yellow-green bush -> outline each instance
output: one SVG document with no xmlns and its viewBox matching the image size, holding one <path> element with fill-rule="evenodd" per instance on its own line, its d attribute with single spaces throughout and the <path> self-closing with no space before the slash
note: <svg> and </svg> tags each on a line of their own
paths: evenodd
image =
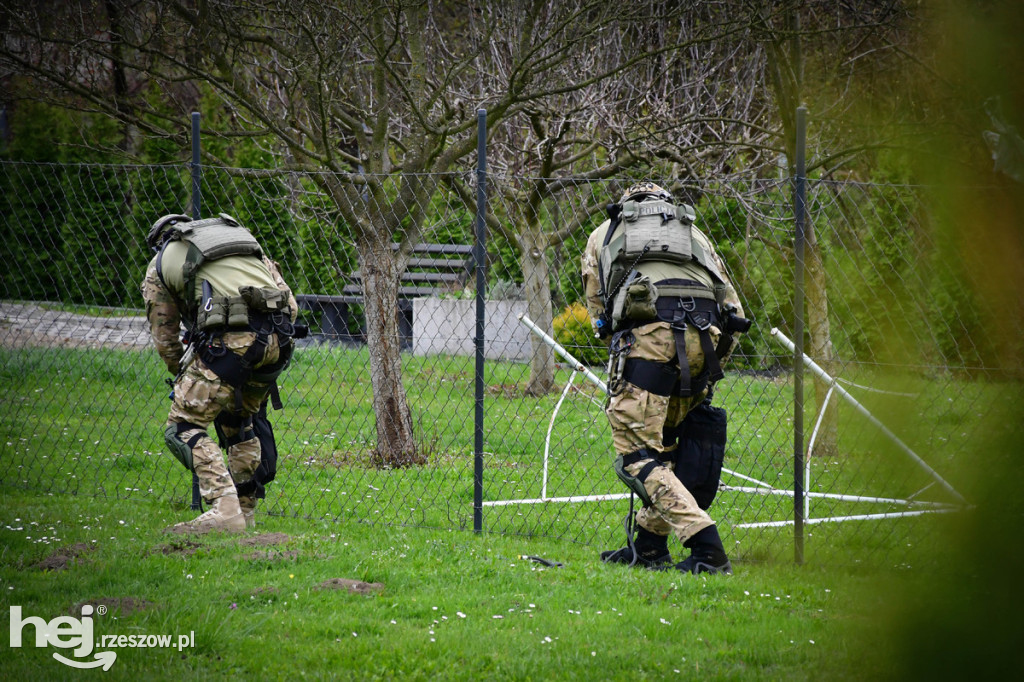
<svg viewBox="0 0 1024 682">
<path fill-rule="evenodd" d="M 570 305 L 554 318 L 553 325 L 556 340 L 577 359 L 586 364 L 598 366 L 606 363 L 608 355 L 605 343 L 595 337 L 587 310 L 582 304 L 577 302 Z"/>
</svg>

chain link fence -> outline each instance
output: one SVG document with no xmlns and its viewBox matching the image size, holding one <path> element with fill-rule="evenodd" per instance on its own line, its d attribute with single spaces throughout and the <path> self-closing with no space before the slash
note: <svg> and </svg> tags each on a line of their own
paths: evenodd
<svg viewBox="0 0 1024 682">
<path fill-rule="evenodd" d="M 555 355 L 518 320 L 525 314 L 603 379 L 606 351 L 592 337 L 581 301 L 580 256 L 589 233 L 630 180 L 551 179 L 488 175 L 482 507 L 474 506 L 475 322 L 474 236 L 476 172 L 434 176 L 369 178 L 207 167 L 202 174 L 202 213 L 228 212 L 253 231 L 302 301 L 302 317 L 313 328 L 279 382 L 285 409 L 270 412 L 282 459 L 260 512 L 470 530 L 477 512 L 486 532 L 550 535 L 602 549 L 621 545 L 629 502 L 611 467 L 614 456 L 600 388 Z M 802 542 L 810 561 L 912 564 L 920 544 L 940 541 L 944 515 L 958 511 L 969 442 L 985 424 L 983 405 L 1000 373 L 978 327 L 965 277 L 937 240 L 925 188 L 822 181 L 808 185 L 806 352 L 833 381 L 808 372 L 803 415 L 806 452 L 794 458 L 794 355 L 783 343 L 792 336 L 795 270 L 791 181 L 754 179 L 673 186 L 676 198 L 695 206 L 698 225 L 715 241 L 755 328 L 744 339 L 714 397 L 729 413 L 729 439 L 721 490 L 711 510 L 731 554 L 738 560 L 788 559 L 794 555 L 794 509 L 801 511 Z M 0 298 L 0 484 L 47 493 L 189 501 L 188 474 L 165 452 L 162 427 L 169 404 L 165 372 L 149 340 L 139 287 L 148 259 L 145 235 L 155 218 L 191 206 L 191 174 L 188 166 L 1 163 L 3 229 Z M 374 411 L 374 328 L 367 325 L 372 266 L 397 266 L 393 326 L 381 343 L 399 348 L 402 393 L 407 397 L 417 464 L 391 467 L 379 459 L 379 420 Z"/>
</svg>

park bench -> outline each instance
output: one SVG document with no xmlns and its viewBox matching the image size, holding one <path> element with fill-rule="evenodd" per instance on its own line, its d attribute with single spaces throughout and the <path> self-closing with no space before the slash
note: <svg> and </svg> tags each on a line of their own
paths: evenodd
<svg viewBox="0 0 1024 682">
<path fill-rule="evenodd" d="M 400 341 L 404 349 L 412 344 L 412 300 L 419 297 L 450 293 L 464 288 L 473 272 L 473 245 L 453 244 L 419 243 L 414 246 L 408 265 L 399 282 L 398 299 L 398 316 Z M 365 303 L 361 273 L 357 270 L 348 276 L 350 283 L 345 285 L 338 294 L 296 294 L 299 310 L 310 313 L 314 318 L 311 330 L 315 337 L 334 342 L 353 344 L 365 344 L 365 321 L 359 320 L 358 331 L 353 332 L 350 322 L 352 317 L 352 306 L 361 306 Z M 393 244 L 392 249 L 398 250 L 398 244 Z"/>
</svg>

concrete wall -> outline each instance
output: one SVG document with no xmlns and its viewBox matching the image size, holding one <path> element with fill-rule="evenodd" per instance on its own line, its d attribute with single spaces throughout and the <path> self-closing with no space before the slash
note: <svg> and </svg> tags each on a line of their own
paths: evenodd
<svg viewBox="0 0 1024 682">
<path fill-rule="evenodd" d="M 474 338 L 476 326 L 475 314 L 476 300 L 448 299 L 426 297 L 413 300 L 413 355 L 445 354 L 470 356 L 475 354 Z M 485 329 L 485 358 L 494 359 L 529 361 L 531 352 L 529 330 L 519 322 L 518 316 L 527 311 L 526 301 L 514 300 L 495 300 L 486 302 Z"/>
</svg>

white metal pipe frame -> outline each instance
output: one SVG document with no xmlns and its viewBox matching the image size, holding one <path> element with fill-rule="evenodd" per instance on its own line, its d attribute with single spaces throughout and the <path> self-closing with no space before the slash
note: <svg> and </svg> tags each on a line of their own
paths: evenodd
<svg viewBox="0 0 1024 682">
<path fill-rule="evenodd" d="M 630 497 L 630 493 L 621 493 L 552 497 L 547 497 L 547 484 L 551 433 L 558 413 L 577 373 L 581 374 L 606 393 L 607 385 L 588 368 L 533 322 L 527 315 L 519 316 L 520 321 L 565 360 L 574 372 L 563 391 L 553 411 L 545 441 L 541 497 L 505 500 L 483 501 L 483 506 L 497 507 L 524 504 L 575 503 L 624 500 Z M 811 524 L 859 520 L 890 519 L 956 511 L 963 507 L 954 504 L 898 498 L 847 494 L 804 492 L 807 499 L 827 499 L 851 502 L 913 506 L 917 509 L 895 512 L 811 518 L 805 518 L 803 522 Z M 818 376 L 830 384 L 829 397 L 835 392 L 842 397 L 894 442 L 960 502 L 966 504 L 964 498 L 893 433 L 805 354 L 804 363 Z M 723 473 L 754 483 L 757 487 L 720 485 L 720 490 L 759 495 L 793 496 L 795 491 L 779 488 L 747 475 L 723 468 Z M 734 528 L 759 528 L 792 525 L 793 520 L 735 524 Z M 795 349 L 790 340 L 774 327 L 770 333 L 793 353 Z"/>
</svg>

